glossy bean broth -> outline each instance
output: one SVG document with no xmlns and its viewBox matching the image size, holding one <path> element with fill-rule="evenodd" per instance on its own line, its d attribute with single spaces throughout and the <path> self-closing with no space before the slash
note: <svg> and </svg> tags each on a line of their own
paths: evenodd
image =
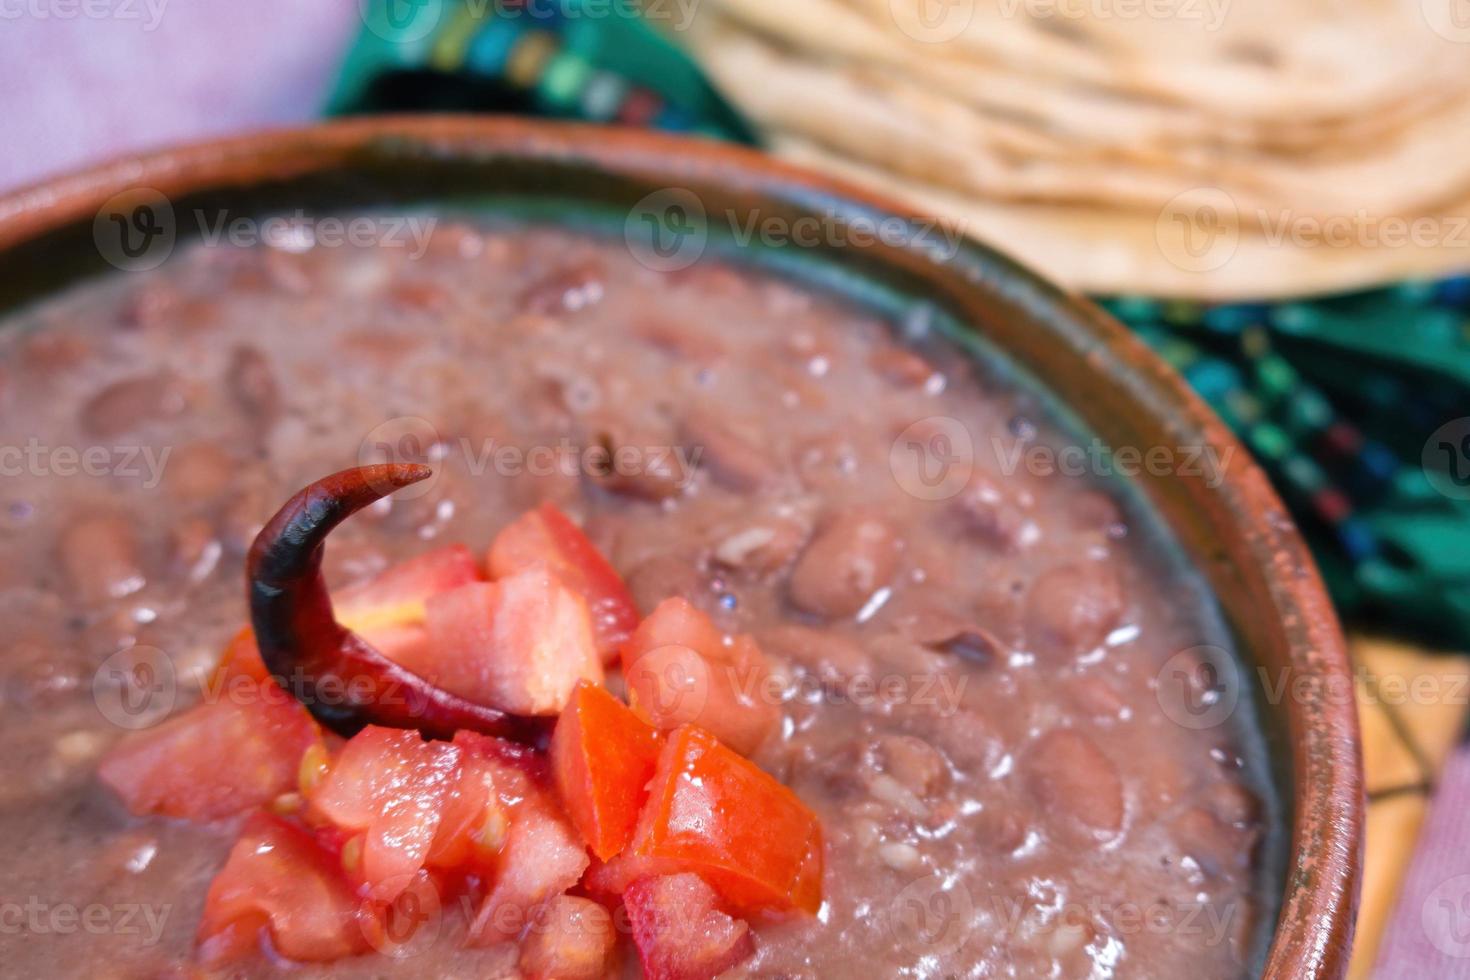
<svg viewBox="0 0 1470 980">
<path fill-rule="evenodd" d="M 502 524 L 547 499 L 578 521 L 624 577 L 644 614 L 665 597 L 682 594 L 731 633 L 752 633 L 768 661 L 781 725 L 754 757 L 819 815 L 826 837 L 824 901 L 818 916 L 752 922 L 756 953 L 730 975 L 776 977 L 1226 977 L 1249 970 L 1274 913 L 1265 863 L 1275 813 L 1250 712 L 1191 714 L 1202 692 L 1180 691 L 1215 648 L 1230 648 L 1209 600 L 1116 478 L 1043 465 L 1062 447 L 1087 447 L 1003 369 L 932 336 L 899 341 L 894 325 L 814 288 L 712 257 L 672 273 L 647 268 L 623 244 L 576 231 L 439 217 L 423 253 L 379 244 L 326 248 L 182 244 L 161 268 L 96 280 L 8 316 L 0 333 L 0 533 L 8 560 L 0 565 L 0 676 L 7 750 L 0 787 L 1 964 L 8 976 L 185 976 L 206 890 L 240 828 L 238 819 L 205 825 L 131 816 L 95 778 L 98 761 L 125 731 L 195 704 L 230 638 L 246 623 L 242 558 L 255 533 L 291 492 L 332 471 L 383 459 L 427 460 L 435 476 L 344 524 L 327 547 L 328 582 L 344 587 L 442 542 L 465 541 L 480 554 Z M 462 949 L 463 913 L 438 909 L 434 937 L 398 959 L 372 954 L 321 965 L 289 965 L 265 952 L 227 973 L 355 976 L 515 976 L 514 948 Z M 622 942 L 619 975 L 638 976 L 637 959 Z"/>
</svg>

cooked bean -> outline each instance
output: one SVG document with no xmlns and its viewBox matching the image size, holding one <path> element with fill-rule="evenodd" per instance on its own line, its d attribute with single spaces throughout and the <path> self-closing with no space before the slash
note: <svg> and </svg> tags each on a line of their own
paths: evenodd
<svg viewBox="0 0 1470 980">
<path fill-rule="evenodd" d="M 1071 680 L 1070 685 L 1073 699 L 1085 716 L 1099 720 L 1119 720 L 1128 710 L 1128 704 L 1115 687 L 1105 678 L 1094 675 L 1085 675 Z"/>
<path fill-rule="evenodd" d="M 941 751 L 927 741 L 911 735 L 887 735 L 878 739 L 874 747 L 873 760 L 876 767 L 899 782 L 908 790 L 921 798 L 942 792 L 949 782 L 949 764 Z"/>
<path fill-rule="evenodd" d="M 1070 729 L 1055 729 L 1040 736 L 1019 765 L 1028 789 L 1056 826 L 1064 830 L 1073 823 L 1106 836 L 1116 835 L 1121 829 L 1124 815 L 1124 803 L 1122 782 L 1115 764 L 1085 735 Z"/>
<path fill-rule="evenodd" d="M 1030 493 L 1016 484 L 976 471 L 966 487 L 954 499 L 963 524 L 970 533 L 998 549 L 1012 551 L 1032 543 L 1038 532 L 1030 513 L 1034 502 Z"/>
<path fill-rule="evenodd" d="M 557 270 L 524 288 L 515 299 L 518 311 L 540 315 L 553 315 L 563 313 L 575 313 L 600 301 L 605 292 L 607 271 L 602 259 L 588 258 Z"/>
<path fill-rule="evenodd" d="M 119 381 L 104 388 L 87 402 L 81 413 L 82 426 L 90 433 L 100 437 L 111 437 L 134 431 L 148 423 L 176 417 L 184 411 L 186 404 L 183 386 L 172 374 L 162 373 Z"/>
<path fill-rule="evenodd" d="M 226 374 L 228 388 L 235 402 L 246 416 L 263 429 L 275 421 L 280 407 L 280 393 L 274 369 L 269 358 L 256 347 L 241 344 L 233 350 Z"/>
<path fill-rule="evenodd" d="M 665 599 L 680 596 L 692 599 L 708 591 L 709 579 L 692 558 L 671 554 L 658 554 L 634 567 L 626 577 L 626 583 L 639 610 L 646 615 Z"/>
<path fill-rule="evenodd" d="M 1234 825 L 1220 820 L 1216 815 L 1203 807 L 1195 806 L 1189 808 L 1173 820 L 1170 826 L 1174 838 L 1181 850 L 1182 855 L 1192 858 L 1209 874 L 1218 875 L 1225 871 L 1248 867 L 1251 857 L 1251 843 L 1255 836 L 1253 829 Z"/>
<path fill-rule="evenodd" d="M 793 604 L 808 612 L 832 618 L 855 615 L 876 591 L 892 581 L 898 565 L 900 545 L 895 531 L 885 519 L 868 509 L 856 508 L 836 514 L 827 520 L 804 551 L 792 573 L 789 591 Z"/>
<path fill-rule="evenodd" d="M 42 331 L 26 337 L 21 348 L 22 360 L 27 375 L 49 377 L 71 368 L 83 362 L 89 351 L 88 342 L 74 334 L 53 328 Z"/>
<path fill-rule="evenodd" d="M 899 387 L 916 387 L 926 381 L 936 373 L 934 368 L 928 361 L 918 354 L 905 348 L 893 345 L 883 345 L 875 348 L 869 358 L 869 365 L 891 383 Z"/>
<path fill-rule="evenodd" d="M 237 464 L 230 455 L 214 443 L 200 442 L 178 448 L 169 458 L 165 472 L 166 486 L 179 500 L 187 502 L 210 500 L 222 494 L 232 481 Z"/>
<path fill-rule="evenodd" d="M 942 750 L 957 771 L 975 774 L 986 772 L 1004 757 L 1004 746 L 994 726 L 981 714 L 972 710 L 959 710 L 945 716 L 930 712 L 927 726 L 923 730 L 928 739 Z"/>
<path fill-rule="evenodd" d="M 1026 841 L 1028 825 L 1019 801 L 1003 798 L 997 798 L 986 802 L 982 810 L 972 818 L 977 836 L 983 846 L 996 853 L 1009 853 L 1021 847 Z"/>
<path fill-rule="evenodd" d="M 255 537 L 278 505 L 265 487 L 258 485 L 246 485 L 238 488 L 225 507 L 221 517 L 220 532 L 221 542 L 228 551 L 234 554 L 243 554 L 247 552 Z"/>
<path fill-rule="evenodd" d="M 635 322 L 631 328 L 633 334 L 654 348 L 678 359 L 702 365 L 712 365 L 726 355 L 728 349 L 718 338 L 693 329 L 678 321 L 657 315 L 651 315 Z"/>
<path fill-rule="evenodd" d="M 810 525 L 803 515 L 793 512 L 784 516 L 754 516 L 750 524 L 734 530 L 722 530 L 712 554 L 715 561 L 725 567 L 759 573 L 770 573 L 782 568 L 793 560 L 811 533 Z"/>
<path fill-rule="evenodd" d="M 1086 562 L 1060 566 L 1045 572 L 1033 583 L 1027 596 L 1025 615 L 1028 641 L 1037 652 L 1045 654 L 1069 653 L 1078 654 L 1097 648 L 1119 621 L 1124 609 L 1123 592 L 1117 574 L 1109 565 L 1099 562 Z"/>
<path fill-rule="evenodd" d="M 1123 516 L 1118 504 L 1108 494 L 1095 490 L 1086 490 L 1077 494 L 1075 498 L 1068 503 L 1068 514 L 1079 529 L 1108 531 L 1122 526 Z"/>
<path fill-rule="evenodd" d="M 218 564 L 223 550 L 210 521 L 202 516 L 182 519 L 175 525 L 171 533 L 170 565 L 174 572 L 190 583 L 196 583 L 207 578 Z"/>
<path fill-rule="evenodd" d="M 755 434 L 745 430 L 736 423 L 710 412 L 697 410 L 684 419 L 681 430 L 683 444 L 697 465 L 708 467 L 717 482 L 734 490 L 750 492 L 774 481 L 779 474 L 779 467 L 767 449 L 760 445 Z"/>
<path fill-rule="evenodd" d="M 448 290 L 434 282 L 416 281 L 401 281 L 393 284 L 387 291 L 387 299 L 398 308 L 410 312 L 421 312 L 433 314 L 442 314 L 448 310 L 451 302 Z"/>
<path fill-rule="evenodd" d="M 900 631 L 916 643 L 935 651 L 946 653 L 980 664 L 988 664 L 1005 654 L 1006 648 L 992 632 L 981 626 L 939 605 L 921 607 L 895 616 L 894 623 Z"/>
<path fill-rule="evenodd" d="M 593 426 L 593 444 L 601 450 L 592 454 L 593 481 L 610 492 L 651 501 L 661 501 L 680 495 L 694 477 L 680 455 L 674 452 L 673 440 L 666 435 L 660 436 L 652 429 L 627 420 L 605 420 Z"/>
<path fill-rule="evenodd" d="M 1231 782 L 1219 782 L 1210 787 L 1206 792 L 1205 797 L 1214 814 L 1222 821 L 1233 825 L 1242 826 L 1255 822 L 1260 818 L 1261 803 L 1251 791 L 1237 783 Z"/>
<path fill-rule="evenodd" d="M 102 603 L 135 593 L 146 585 L 146 578 L 139 556 L 139 549 L 132 520 L 116 515 L 79 516 L 63 533 L 60 542 L 60 560 L 76 592 L 88 603 Z"/>
<path fill-rule="evenodd" d="M 859 644 L 832 631 L 787 624 L 776 627 L 761 634 L 759 638 L 762 648 L 769 654 L 780 657 L 829 683 L 843 685 L 860 676 L 873 676 L 872 659 Z"/>
</svg>

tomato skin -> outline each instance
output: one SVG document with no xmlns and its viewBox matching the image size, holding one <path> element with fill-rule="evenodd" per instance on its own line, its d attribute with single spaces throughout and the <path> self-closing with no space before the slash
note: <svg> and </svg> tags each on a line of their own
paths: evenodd
<svg viewBox="0 0 1470 980">
<path fill-rule="evenodd" d="M 364 833 L 360 873 L 373 899 L 390 902 L 405 889 L 427 861 L 447 804 L 461 777 L 462 750 L 449 743 L 424 741 L 417 732 L 369 726 L 348 740 L 308 799 L 311 814 L 341 829 Z"/>
<path fill-rule="evenodd" d="M 720 911 L 716 893 L 696 874 L 684 873 L 668 876 L 644 877 L 631 884 L 624 897 L 645 980 L 709 980 L 749 958 L 755 951 L 748 925 Z"/>
<path fill-rule="evenodd" d="M 821 828 L 816 815 L 785 786 L 696 726 L 684 726 L 671 734 L 662 754 L 629 852 L 636 857 L 668 862 L 702 876 L 739 915 L 796 910 L 814 914 L 821 903 L 823 848 Z"/>
<path fill-rule="evenodd" d="M 433 597 L 427 602 L 427 620 L 433 663 L 416 669 L 421 676 L 451 693 L 516 714 L 546 716 L 559 714 L 579 679 L 603 682 L 603 669 L 594 644 L 585 602 L 545 567 L 537 564 L 492 583 L 473 583 Z"/>
<path fill-rule="evenodd" d="M 631 838 L 657 764 L 661 741 L 659 734 L 603 688 L 581 682 L 558 720 L 550 745 L 551 768 L 562 805 L 592 851 L 602 861 L 623 850 Z"/>
<path fill-rule="evenodd" d="M 591 617 L 597 646 L 606 662 L 615 658 L 618 649 L 639 623 L 637 608 L 625 583 L 611 564 L 578 526 L 551 502 L 545 502 L 502 529 L 492 543 L 486 562 L 490 575 L 495 578 L 505 577 L 536 563 L 544 563 L 570 588 L 585 599 Z"/>
<path fill-rule="evenodd" d="M 249 817 L 223 868 L 210 885 L 197 937 L 200 959 L 211 965 L 248 955 L 257 948 L 261 930 L 265 929 L 275 950 L 288 959 L 306 962 L 324 962 L 363 952 L 369 946 L 358 919 L 358 903 L 331 855 L 319 848 L 309 833 L 282 818 L 260 811 Z"/>
<path fill-rule="evenodd" d="M 98 777 L 122 799 L 131 812 L 205 821 L 226 817 L 267 803 L 296 787 L 300 759 L 310 746 L 321 743 L 321 732 L 306 710 L 272 682 L 246 679 L 248 689 L 214 702 L 205 702 L 155 727 L 129 734 L 108 753 L 99 766 Z"/>
<path fill-rule="evenodd" d="M 744 755 L 752 755 L 778 725 L 779 709 L 769 690 L 769 667 L 755 640 L 742 634 L 727 639 L 706 615 L 682 597 L 666 599 L 645 619 L 622 649 L 622 662 L 633 712 L 662 732 L 693 723 L 714 733 L 722 742 Z"/>
</svg>

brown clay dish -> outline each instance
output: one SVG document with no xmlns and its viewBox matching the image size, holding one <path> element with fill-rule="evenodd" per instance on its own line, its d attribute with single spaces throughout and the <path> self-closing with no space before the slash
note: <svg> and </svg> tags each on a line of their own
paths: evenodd
<svg viewBox="0 0 1470 980">
<path fill-rule="evenodd" d="M 1362 843 L 1363 795 L 1357 723 L 1344 640 L 1318 574 L 1280 501 L 1227 429 L 1183 383 L 1136 339 L 1089 302 L 1067 294 L 985 246 L 966 241 L 953 255 L 935 256 L 918 245 L 875 242 L 843 249 L 843 271 L 888 290 L 927 298 L 937 309 L 968 325 L 1061 397 L 1088 428 L 1115 445 L 1201 445 L 1214 447 L 1228 463 L 1217 488 L 1188 476 L 1140 477 L 1146 498 L 1208 581 L 1256 681 L 1262 675 L 1292 694 L 1274 704 L 1255 691 L 1273 746 L 1290 746 L 1275 762 L 1291 827 L 1279 915 L 1264 967 L 1269 977 L 1340 977 L 1346 970 L 1358 890 Z M 145 187 L 161 193 L 177 208 L 265 210 L 330 203 L 367 207 L 433 199 L 449 192 L 577 202 L 627 212 L 652 192 L 673 188 L 695 195 L 708 214 L 777 216 L 789 222 L 814 214 L 839 223 L 907 215 L 904 209 L 874 195 L 741 149 L 638 132 L 478 118 L 366 119 L 216 142 L 118 162 L 0 198 L 0 253 L 7 261 L 0 305 L 42 297 L 82 272 L 107 270 L 93 241 L 94 219 L 115 195 Z M 813 250 L 830 261 L 835 245 Z"/>
</svg>

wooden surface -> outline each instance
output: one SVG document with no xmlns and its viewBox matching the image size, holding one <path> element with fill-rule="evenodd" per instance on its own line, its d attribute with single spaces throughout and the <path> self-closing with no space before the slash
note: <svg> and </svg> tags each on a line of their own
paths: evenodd
<svg viewBox="0 0 1470 980">
<path fill-rule="evenodd" d="M 1363 742 L 1365 773 L 1369 802 L 1363 889 L 1350 976 L 1356 979 L 1370 977 L 1379 941 L 1391 914 L 1441 767 L 1462 733 L 1470 699 L 1470 657 L 1433 652 L 1378 638 L 1355 636 L 1352 641 Z"/>
</svg>

